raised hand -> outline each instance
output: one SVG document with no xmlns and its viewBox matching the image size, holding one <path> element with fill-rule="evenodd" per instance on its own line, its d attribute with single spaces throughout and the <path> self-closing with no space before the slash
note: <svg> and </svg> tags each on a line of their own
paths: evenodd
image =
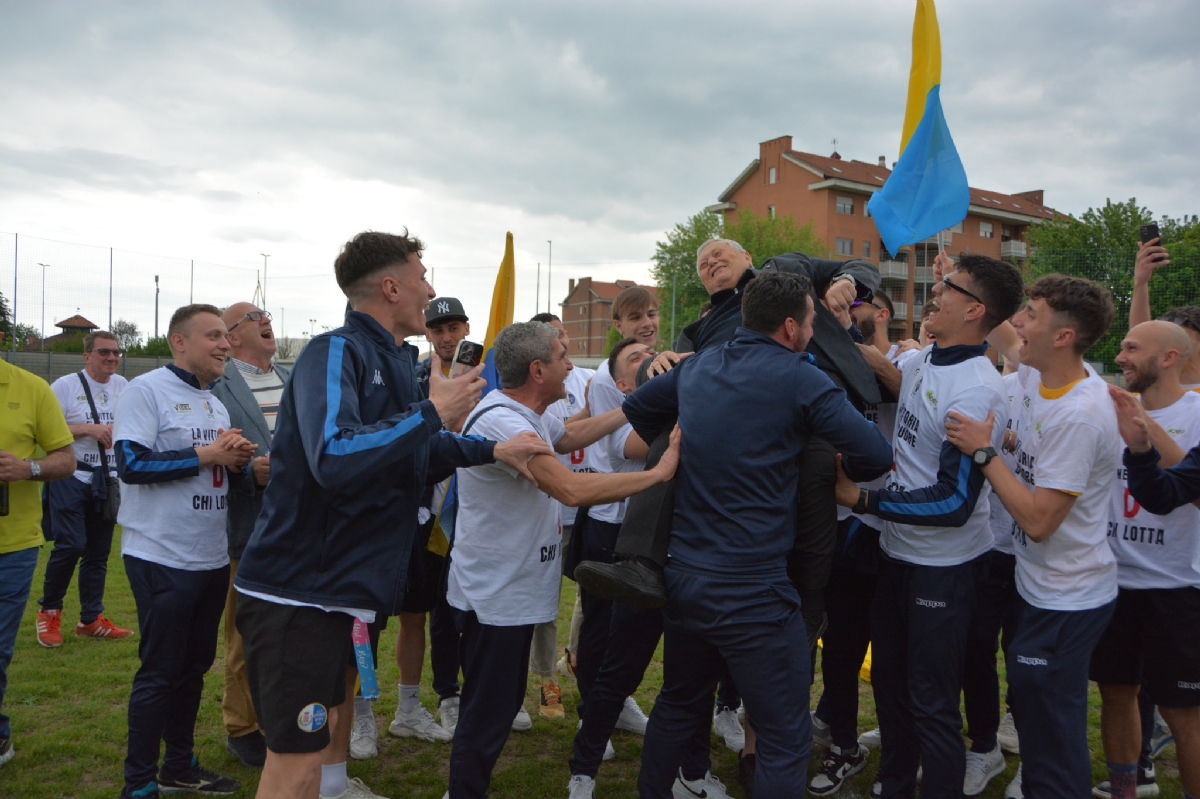
<svg viewBox="0 0 1200 799">
<path fill-rule="evenodd" d="M 1134 283 L 1144 285 L 1148 284 L 1155 270 L 1161 267 L 1167 266 L 1171 264 L 1166 248 L 1161 246 L 1159 237 L 1143 244 L 1139 242 L 1139 250 L 1135 261 L 1134 278 Z"/>
<path fill-rule="evenodd" d="M 1109 392 L 1116 410 L 1119 433 L 1132 453 L 1146 453 L 1151 447 L 1148 425 L 1140 402 L 1130 393 L 1115 386 L 1109 385 Z"/>
<path fill-rule="evenodd" d="M 440 370 L 436 367 L 431 370 L 429 386 L 429 397 L 443 422 L 449 427 L 453 427 L 470 413 L 478 403 L 486 386 L 486 381 L 480 377 L 484 364 L 479 364 L 470 371 L 458 377 L 452 378 L 443 377 Z"/>
</svg>

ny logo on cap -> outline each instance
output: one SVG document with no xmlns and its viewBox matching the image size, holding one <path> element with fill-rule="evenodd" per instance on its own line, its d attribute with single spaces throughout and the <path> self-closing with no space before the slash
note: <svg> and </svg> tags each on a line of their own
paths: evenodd
<svg viewBox="0 0 1200 799">
<path fill-rule="evenodd" d="M 448 303 L 444 301 L 438 303 L 438 312 L 444 314 L 450 312 L 450 308 Z"/>
</svg>

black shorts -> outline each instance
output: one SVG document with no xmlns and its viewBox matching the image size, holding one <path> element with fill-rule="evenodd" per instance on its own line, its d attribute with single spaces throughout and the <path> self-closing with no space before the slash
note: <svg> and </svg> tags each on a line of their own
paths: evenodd
<svg viewBox="0 0 1200 799">
<path fill-rule="evenodd" d="M 445 578 L 446 558 L 429 551 L 427 547 L 434 522 L 432 518 L 419 528 L 410 559 L 407 576 L 406 590 L 401 609 L 406 613 L 427 613 L 433 610 L 439 600 L 439 591 Z"/>
<path fill-rule="evenodd" d="M 1094 650 L 1089 669 L 1089 678 L 1103 685 L 1140 685 L 1150 702 L 1167 707 L 1200 707 L 1200 588 L 1185 587 L 1172 589 L 1120 589 L 1111 622 Z"/>
<path fill-rule="evenodd" d="M 289 606 L 242 595 L 238 602 L 236 624 L 242 636 L 248 683 L 258 721 L 270 750 L 279 753 L 312 753 L 324 749 L 330 742 L 328 711 L 344 703 L 347 664 L 353 662 L 351 631 L 354 619 L 347 614 L 310 607 Z"/>
</svg>

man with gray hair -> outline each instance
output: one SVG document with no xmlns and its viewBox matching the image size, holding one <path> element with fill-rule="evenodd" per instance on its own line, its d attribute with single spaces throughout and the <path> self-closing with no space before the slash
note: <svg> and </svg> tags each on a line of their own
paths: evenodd
<svg viewBox="0 0 1200 799">
<path fill-rule="evenodd" d="M 591 474 L 573 472 L 551 455 L 535 455 L 527 465 L 538 484 L 528 483 L 513 469 L 500 463 L 458 471 L 459 503 L 447 592 L 462 638 L 463 685 L 459 717 L 450 762 L 450 786 L 446 796 L 452 799 L 483 799 L 494 766 L 510 732 L 511 722 L 525 696 L 528 662 L 534 626 L 557 618 L 561 580 L 561 529 L 558 502 L 573 507 L 614 502 L 672 478 L 678 459 L 677 440 L 652 470 L 631 473 Z M 496 337 L 494 355 L 501 388 L 488 394 L 467 418 L 462 435 L 503 442 L 530 431 L 562 453 L 577 450 L 612 432 L 624 420 L 619 411 L 567 426 L 546 409 L 565 396 L 564 384 L 572 365 L 556 328 L 541 322 L 511 324 Z"/>
</svg>

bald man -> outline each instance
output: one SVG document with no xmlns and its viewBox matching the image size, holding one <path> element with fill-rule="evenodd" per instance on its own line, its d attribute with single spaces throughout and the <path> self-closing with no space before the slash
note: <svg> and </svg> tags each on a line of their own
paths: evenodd
<svg viewBox="0 0 1200 799">
<path fill-rule="evenodd" d="M 228 329 L 229 357 L 223 373 L 211 390 L 228 409 L 233 427 L 243 430 L 243 436 L 258 446 L 252 465 L 254 479 L 230 488 L 227 527 L 230 564 L 230 587 L 226 599 L 224 637 L 225 687 L 223 701 L 223 719 L 227 734 L 226 749 L 249 767 L 262 768 L 266 754 L 265 738 L 259 729 L 247 681 L 241 641 L 235 622 L 237 595 L 233 587 L 233 577 L 261 507 L 263 492 L 269 477 L 269 453 L 278 406 L 289 371 L 273 362 L 277 347 L 269 313 L 250 303 L 238 303 L 227 307 L 221 316 Z"/>
<path fill-rule="evenodd" d="M 1158 707 L 1175 737 L 1182 783 L 1189 797 L 1200 795 L 1200 510 L 1188 503 L 1161 516 L 1144 509 L 1127 489 L 1126 469 L 1122 467 L 1112 495 L 1108 540 L 1118 564 L 1118 596 L 1112 620 L 1093 653 L 1089 677 L 1098 683 L 1102 697 L 1101 728 L 1109 775 L 1107 795 L 1134 798 L 1138 785 L 1149 786 L 1154 780 L 1152 765 L 1138 767 L 1143 744 L 1138 700 L 1139 690 Z M 1140 420 L 1167 468 L 1179 462 L 1186 451 L 1200 443 L 1200 394 L 1184 390 L 1180 377 L 1191 356 L 1192 342 L 1183 327 L 1166 321 L 1148 321 L 1134 326 L 1123 340 L 1116 361 L 1133 396 L 1113 389 L 1123 429 L 1134 416 Z"/>
</svg>

